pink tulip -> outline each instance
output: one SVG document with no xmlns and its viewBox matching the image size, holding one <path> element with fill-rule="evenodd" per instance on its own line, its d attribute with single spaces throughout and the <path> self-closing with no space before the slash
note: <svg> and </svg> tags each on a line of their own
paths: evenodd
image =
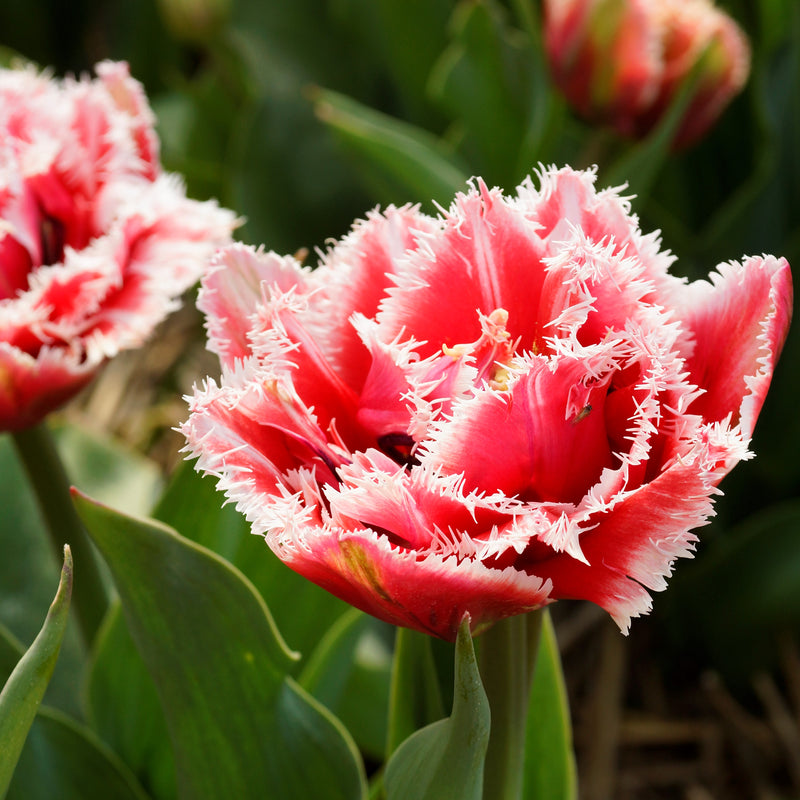
<svg viewBox="0 0 800 800">
<path fill-rule="evenodd" d="M 207 317 L 209 347 L 221 357 L 222 378 L 195 389 L 184 433 L 199 470 L 210 473 L 283 562 L 329 591 L 384 620 L 452 640 L 465 612 L 475 632 L 503 617 L 531 610 L 561 598 L 586 598 L 607 609 L 622 629 L 652 605 L 648 590 L 662 590 L 676 558 L 692 553 L 695 528 L 707 522 L 720 479 L 744 457 L 788 327 L 792 284 L 787 261 L 766 256 L 723 265 L 706 280 L 690 284 L 667 273 L 673 258 L 660 250 L 656 234 L 642 235 L 626 200 L 614 190 L 595 191 L 593 171 L 546 170 L 538 191 L 528 179 L 511 199 L 479 182 L 437 219 L 409 207 L 372 213 L 329 251 L 313 273 L 290 258 L 237 245 L 220 252 L 203 281 L 199 304 Z"/>
<path fill-rule="evenodd" d="M 577 112 L 588 119 L 609 124 L 624 136 L 642 137 L 660 122 L 688 79 L 697 81 L 673 142 L 674 147 L 685 147 L 702 137 L 745 83 L 749 72 L 749 43 L 737 24 L 708 0 L 544 0 L 546 49 L 554 80 Z"/>
<path fill-rule="evenodd" d="M 103 62 L 97 66 L 98 79 L 58 82 L 30 69 L 0 71 L 0 430 L 18 430 L 33 425 L 80 390 L 107 359 L 124 349 L 139 346 L 160 320 L 177 305 L 178 296 L 199 278 L 202 266 L 218 246 L 229 243 L 235 217 L 213 204 L 188 200 L 178 177 L 161 173 L 153 117 L 141 85 L 130 77 L 126 63 Z"/>
</svg>

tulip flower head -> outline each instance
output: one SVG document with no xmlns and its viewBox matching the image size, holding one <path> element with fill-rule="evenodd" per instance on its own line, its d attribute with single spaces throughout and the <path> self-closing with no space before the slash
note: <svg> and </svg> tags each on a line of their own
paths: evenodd
<svg viewBox="0 0 800 800">
<path fill-rule="evenodd" d="M 692 553 L 696 528 L 707 522 L 720 479 L 744 457 L 787 329 L 792 302 L 789 264 L 770 255 L 723 265 L 708 280 L 689 284 L 667 272 L 673 257 L 660 250 L 657 235 L 641 233 L 627 201 L 615 190 L 596 191 L 593 171 L 544 170 L 539 189 L 528 179 L 511 198 L 478 182 L 436 219 L 411 206 L 372 213 L 327 252 L 314 272 L 288 257 L 236 245 L 220 252 L 203 279 L 199 305 L 206 314 L 210 348 L 221 358 L 222 376 L 195 389 L 183 431 L 198 469 L 216 475 L 220 486 L 284 563 L 331 592 L 382 619 L 452 640 L 465 613 L 476 632 L 500 618 L 535 609 L 561 598 L 585 598 L 605 608 L 622 628 L 652 605 L 649 592 L 663 589 L 675 559 Z"/>
<path fill-rule="evenodd" d="M 57 81 L 32 69 L 0 70 L 0 430 L 18 430 L 35 424 L 82 388 L 105 361 L 123 349 L 139 346 L 160 320 L 176 307 L 179 295 L 198 279 L 203 264 L 218 246 L 229 242 L 235 219 L 231 213 L 216 206 L 187 199 L 179 178 L 161 172 L 153 116 L 141 85 L 130 77 L 126 63 L 103 62 L 97 66 L 97 79 Z"/>
<path fill-rule="evenodd" d="M 747 39 L 735 22 L 708 0 L 544 0 L 545 44 L 553 78 L 575 110 L 587 119 L 611 125 L 623 136 L 642 137 L 660 122 L 687 82 L 691 83 L 691 96 L 673 141 L 674 148 L 686 147 L 702 137 L 745 83 L 749 72 L 750 53 Z"/>
</svg>

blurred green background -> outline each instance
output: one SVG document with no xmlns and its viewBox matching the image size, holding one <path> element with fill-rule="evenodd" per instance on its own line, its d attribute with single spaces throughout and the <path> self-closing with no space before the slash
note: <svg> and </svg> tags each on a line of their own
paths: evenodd
<svg viewBox="0 0 800 800">
<path fill-rule="evenodd" d="M 665 147 L 668 130 L 657 130 L 641 143 L 629 142 L 575 119 L 550 83 L 542 52 L 538 3 L 525 0 L 199 0 L 4 0 L 0 5 L 0 43 L 6 63 L 18 55 L 61 74 L 87 71 L 102 58 L 128 60 L 133 75 L 144 83 L 158 117 L 164 165 L 185 176 L 190 195 L 215 198 L 247 219 L 240 238 L 284 253 L 323 246 L 376 204 L 419 202 L 431 212 L 474 174 L 509 191 L 538 164 L 599 165 L 600 185 L 628 182 L 644 230 L 661 229 L 665 246 L 679 257 L 674 271 L 693 278 L 707 274 L 717 263 L 767 251 L 800 265 L 800 5 L 794 0 L 732 0 L 722 4 L 748 32 L 753 46 L 752 77 L 703 142 L 676 156 Z M 679 564 L 668 593 L 655 599 L 655 615 L 674 651 L 720 668 L 734 681 L 745 681 L 756 668 L 774 664 L 780 637 L 797 634 L 800 621 L 800 380 L 800 334 L 796 325 L 791 333 L 752 444 L 758 458 L 739 466 L 724 483 L 716 520 L 703 530 L 697 559 Z"/>
</svg>

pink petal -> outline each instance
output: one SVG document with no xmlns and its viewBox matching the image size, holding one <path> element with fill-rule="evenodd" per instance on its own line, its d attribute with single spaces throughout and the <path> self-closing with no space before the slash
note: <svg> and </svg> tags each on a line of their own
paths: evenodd
<svg viewBox="0 0 800 800">
<path fill-rule="evenodd" d="M 536 310 L 545 274 L 542 258 L 545 252 L 536 232 L 538 226 L 504 200 L 499 190 L 489 190 L 482 182 L 467 194 L 459 194 L 442 222 L 440 231 L 427 237 L 417 251 L 401 263 L 396 288 L 390 289 L 377 317 L 385 341 L 390 341 L 404 330 L 412 333 L 417 341 L 428 342 L 421 355 L 439 354 L 442 346 L 452 347 L 476 339 L 476 311 L 488 315 L 497 309 L 505 309 L 509 315 L 508 329 L 512 339 L 520 338 L 526 348 L 533 343 L 537 329 Z"/>
<path fill-rule="evenodd" d="M 355 313 L 371 319 L 375 316 L 388 288 L 393 285 L 394 277 L 406 255 L 418 247 L 419 237 L 435 228 L 435 221 L 420 212 L 417 207 L 407 206 L 396 208 L 391 206 L 381 213 L 371 212 L 366 219 L 355 223 L 351 232 L 327 252 L 312 279 L 321 291 L 319 314 L 321 324 L 319 335 L 330 359 L 345 382 L 358 392 L 370 367 L 369 355 L 351 321 Z"/>
<path fill-rule="evenodd" d="M 203 277 L 197 303 L 198 308 L 205 313 L 209 340 L 209 349 L 218 354 L 224 367 L 232 368 L 236 362 L 252 354 L 249 334 L 256 309 L 264 294 L 275 289 L 284 293 L 295 287 L 304 290 L 308 274 L 294 258 L 265 252 L 240 244 L 235 244 L 221 250 L 215 255 Z"/>
<path fill-rule="evenodd" d="M 742 459 L 746 451 L 742 441 L 735 433 L 709 428 L 693 448 L 651 481 L 632 492 L 623 493 L 603 512 L 591 518 L 594 527 L 582 534 L 580 542 L 587 563 L 578 562 L 566 555 L 559 555 L 547 560 L 538 559 L 526 565 L 524 554 L 517 565 L 553 582 L 553 598 L 576 598 L 590 600 L 607 610 L 625 632 L 632 618 L 649 611 L 651 603 L 647 589 L 658 592 L 666 588 L 665 578 L 671 574 L 674 559 L 691 556 L 697 536 L 691 530 L 704 525 L 713 514 L 712 495 L 724 469 L 725 461 Z"/>
<path fill-rule="evenodd" d="M 577 502 L 611 462 L 611 454 L 605 432 L 604 407 L 607 381 L 593 379 L 586 363 L 578 360 L 551 362 L 546 357 L 532 357 L 507 392 L 484 390 L 455 406 L 452 418 L 436 424 L 430 441 L 425 443 L 421 460 L 424 465 L 463 475 L 468 488 L 491 492 L 497 491 L 526 500 L 552 500 Z"/>
<path fill-rule="evenodd" d="M 75 353 L 65 353 L 61 350 L 43 349 L 34 357 L 5 342 L 0 342 L 0 431 L 21 430 L 37 423 L 45 416 L 78 393 L 94 376 L 97 366 L 83 363 Z"/>
<path fill-rule="evenodd" d="M 699 281 L 685 287 L 671 298 L 693 342 L 687 361 L 693 383 L 706 390 L 692 405 L 690 411 L 709 421 L 720 421 L 731 415 L 747 437 L 751 436 L 787 333 L 792 311 L 791 272 L 787 261 L 770 256 L 764 258 L 754 257 L 741 264 L 736 263 L 720 265 L 718 273 L 711 273 L 711 282 Z"/>
<path fill-rule="evenodd" d="M 267 541 L 279 557 L 293 569 L 353 605 L 390 623 L 404 626 L 453 641 L 464 613 L 470 614 L 472 633 L 477 633 L 498 619 L 538 608 L 549 603 L 549 582 L 513 569 L 490 569 L 475 560 L 432 554 L 423 556 L 394 547 L 385 539 L 368 530 L 335 536 L 325 529 L 305 529 L 301 541 L 285 542 L 277 532 L 268 534 Z"/>
</svg>

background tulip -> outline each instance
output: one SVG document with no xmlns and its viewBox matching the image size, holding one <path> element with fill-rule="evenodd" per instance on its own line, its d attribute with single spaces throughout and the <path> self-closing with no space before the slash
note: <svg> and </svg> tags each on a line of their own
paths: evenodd
<svg viewBox="0 0 800 800">
<path fill-rule="evenodd" d="M 29 69 L 0 71 L 0 307 L 0 430 L 29 428 L 80 390 L 104 362 L 119 351 L 140 345 L 169 311 L 176 309 L 178 297 L 198 278 L 205 258 L 230 238 L 235 216 L 211 202 L 201 203 L 186 198 L 180 178 L 161 172 L 153 116 L 140 84 L 130 77 L 126 63 L 103 62 L 97 66 L 98 78 L 58 81 Z"/>
<path fill-rule="evenodd" d="M 707 0 L 545 0 L 545 38 L 552 75 L 574 109 L 584 117 L 611 125 L 622 135 L 642 137 L 659 123 L 686 85 L 689 97 L 673 139 L 674 147 L 685 147 L 703 136 L 735 94 L 743 87 L 749 72 L 749 46 L 745 35 L 730 17 Z"/>
</svg>

